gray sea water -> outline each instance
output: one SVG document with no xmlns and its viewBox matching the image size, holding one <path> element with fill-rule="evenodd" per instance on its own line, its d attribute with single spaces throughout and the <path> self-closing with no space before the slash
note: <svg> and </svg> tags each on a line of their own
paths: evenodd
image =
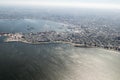
<svg viewBox="0 0 120 80">
<path fill-rule="evenodd" d="M 97 48 L 78 48 L 71 46 L 73 45 L 65 44 L 45 44 L 35 45 L 27 44 L 19 42 L 14 42 L 10 43 L 0 43 L 0 80 L 119 80 L 120 78 L 120 54 L 119 52 L 111 51 L 106 50 Z"/>
<path fill-rule="evenodd" d="M 71 45 L 67 44 L 51 44 L 53 43 L 47 44 L 43 44 L 35 45 L 18 42 L 13 42 L 7 43 L 3 42 L 3 39 L 6 37 L 0 37 L 0 80 L 120 80 L 120 54 L 119 52 L 113 51 L 97 48 L 81 48 L 75 47 Z M 23 23 L 25 22 L 18 22 L 20 23 L 9 21 L 9 19 L 7 24 L 1 20 L 0 21 L 0 32 L 17 32 L 26 31 L 24 24 Z M 38 27 L 40 31 L 41 30 L 45 28 Z M 24 28 L 21 27 L 24 26 Z M 37 27 L 34 28 L 37 29 Z"/>
<path fill-rule="evenodd" d="M 59 23 L 51 21 L 38 19 L 37 20 L 35 19 L 0 19 L 0 32 L 13 32 L 11 33 L 20 32 L 26 33 L 30 32 L 34 32 L 47 31 L 53 31 L 62 32 L 67 31 L 67 26 L 63 26 L 63 24 L 61 23 Z"/>
</svg>

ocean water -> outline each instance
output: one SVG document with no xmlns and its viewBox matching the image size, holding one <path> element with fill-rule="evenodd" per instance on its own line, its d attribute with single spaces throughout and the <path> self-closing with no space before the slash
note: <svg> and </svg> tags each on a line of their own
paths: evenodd
<svg viewBox="0 0 120 80">
<path fill-rule="evenodd" d="M 13 32 L 11 33 L 20 32 L 26 33 L 30 32 L 34 32 L 47 31 L 52 31 L 63 32 L 68 30 L 66 25 L 65 27 L 62 23 L 59 23 L 51 21 L 38 19 L 0 19 L 0 32 Z"/>
<path fill-rule="evenodd" d="M 0 80 L 119 80 L 120 78 L 120 54 L 119 52 L 111 51 L 103 49 L 95 48 L 78 48 L 68 44 L 55 44 L 49 43 L 51 44 L 45 44 L 35 45 L 27 44 L 19 42 L 14 42 L 6 43 L 2 42 L 4 43 L 0 43 Z"/>
</svg>

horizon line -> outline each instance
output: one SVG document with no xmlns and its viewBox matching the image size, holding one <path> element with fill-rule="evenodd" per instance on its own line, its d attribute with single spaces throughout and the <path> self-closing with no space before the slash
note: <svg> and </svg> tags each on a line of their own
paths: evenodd
<svg viewBox="0 0 120 80">
<path fill-rule="evenodd" d="M 70 3 L 66 2 L 63 3 L 59 2 L 47 2 L 37 1 L 39 2 L 31 1 L 27 2 L 29 1 L 16 1 L 12 2 L 6 1 L 8 2 L 0 2 L 0 5 L 9 6 L 31 6 L 35 7 L 33 6 L 38 7 L 42 6 L 45 7 L 61 7 L 76 8 L 86 8 L 101 9 L 120 9 L 120 5 L 116 4 L 101 3 L 89 3 L 83 2 L 85 3 L 81 2 L 74 2 Z"/>
</svg>

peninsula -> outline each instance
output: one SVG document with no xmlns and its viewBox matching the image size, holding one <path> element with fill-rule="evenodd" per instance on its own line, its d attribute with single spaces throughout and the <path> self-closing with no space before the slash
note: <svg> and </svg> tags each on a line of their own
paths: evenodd
<svg viewBox="0 0 120 80">
<path fill-rule="evenodd" d="M 49 43 L 68 43 L 74 45 L 76 47 L 99 47 L 107 49 L 111 49 L 115 50 L 120 51 L 120 47 L 118 42 L 118 44 L 116 44 L 117 40 L 113 42 L 112 40 L 111 43 L 109 38 L 109 41 L 103 42 L 106 40 L 102 39 L 92 38 L 90 37 L 88 38 L 77 33 L 61 32 L 60 33 L 55 31 L 49 31 L 47 32 L 42 32 L 32 33 L 34 32 L 28 33 L 23 33 L 25 34 L 21 33 L 0 33 L 1 36 L 6 36 L 7 38 L 3 41 L 8 42 L 12 42 L 17 41 L 27 43 L 34 44 Z"/>
</svg>

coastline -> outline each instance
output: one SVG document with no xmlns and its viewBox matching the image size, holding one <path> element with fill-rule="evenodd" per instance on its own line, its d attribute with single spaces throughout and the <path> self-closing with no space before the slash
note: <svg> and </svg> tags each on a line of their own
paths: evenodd
<svg viewBox="0 0 120 80">
<path fill-rule="evenodd" d="M 4 42 L 20 42 L 30 44 L 35 45 L 39 44 L 37 45 L 42 44 L 56 43 L 69 44 L 75 47 L 84 48 L 99 48 L 103 49 L 108 50 L 119 52 L 120 52 L 119 50 L 112 49 L 108 49 L 100 47 L 92 46 L 86 46 L 82 44 L 78 44 L 70 42 L 60 41 L 46 42 L 41 42 L 35 43 L 29 42 L 25 40 L 11 40 L 5 39 Z"/>
<path fill-rule="evenodd" d="M 69 44 L 75 47 L 88 48 L 93 48 L 93 46 L 89 47 L 91 46 L 86 46 L 82 44 L 78 44 L 70 42 L 62 41 L 57 41 L 45 42 L 35 42 L 35 43 L 27 41 L 23 39 L 15 40 L 17 39 L 12 39 L 9 37 L 8 37 L 3 41 L 6 42 L 20 42 L 30 44 L 43 44 L 54 43 L 58 43 Z"/>
<path fill-rule="evenodd" d="M 101 48 L 103 47 L 90 46 L 86 46 L 82 44 L 78 44 L 70 42 L 60 41 L 46 42 L 37 42 L 35 43 L 29 42 L 25 40 L 12 40 L 8 38 L 3 41 L 5 42 L 20 42 L 30 44 L 36 45 L 37 44 L 43 44 L 56 43 L 69 44 L 75 47 L 84 48 L 99 48 L 109 50 L 120 52 L 117 50 L 111 49 Z"/>
<path fill-rule="evenodd" d="M 16 34 L 9 33 L 5 33 L 2 35 L 0 36 L 5 36 L 6 37 L 4 41 L 5 42 L 21 42 L 31 44 L 43 44 L 54 43 L 58 43 L 69 44 L 75 47 L 86 48 L 102 48 L 108 50 L 112 50 L 120 52 L 120 50 L 119 46 L 117 47 L 118 46 L 114 47 L 104 46 L 102 47 L 98 45 L 99 46 L 94 45 L 84 44 L 77 43 L 70 41 L 64 41 L 60 40 L 62 41 L 53 40 L 47 41 L 45 40 L 41 41 L 43 40 L 39 41 L 40 40 L 36 41 L 33 41 L 28 38 L 26 40 L 26 37 L 21 33 L 14 33 Z M 39 38 L 42 39 L 42 37 Z"/>
</svg>

